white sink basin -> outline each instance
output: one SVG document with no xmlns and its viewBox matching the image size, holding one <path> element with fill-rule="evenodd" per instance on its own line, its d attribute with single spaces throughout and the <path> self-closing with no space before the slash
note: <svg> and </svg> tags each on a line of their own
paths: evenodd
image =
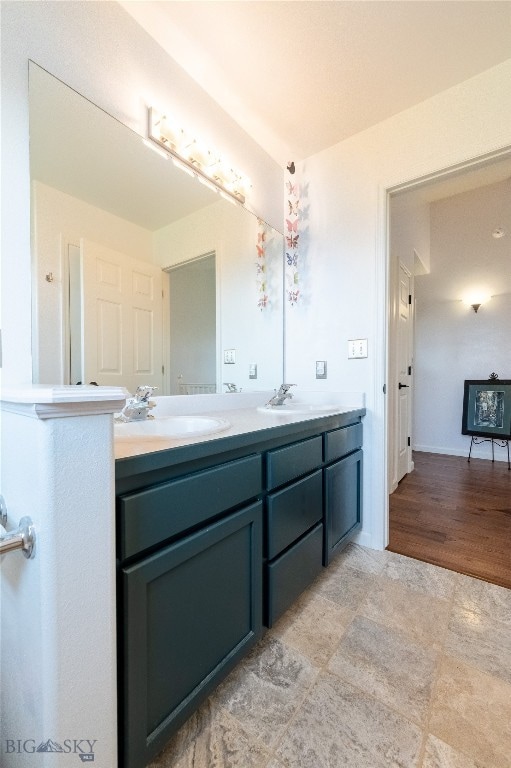
<svg viewBox="0 0 511 768">
<path fill-rule="evenodd" d="M 114 424 L 114 439 L 119 442 L 134 441 L 145 441 L 179 439 L 214 434 L 228 429 L 231 425 L 226 419 L 197 416 L 181 416 L 175 417 Z"/>
<path fill-rule="evenodd" d="M 314 403 L 293 402 L 286 403 L 281 406 L 258 406 L 257 412 L 273 415 L 300 415 L 329 412 L 339 412 L 340 406 L 333 403 Z"/>
</svg>

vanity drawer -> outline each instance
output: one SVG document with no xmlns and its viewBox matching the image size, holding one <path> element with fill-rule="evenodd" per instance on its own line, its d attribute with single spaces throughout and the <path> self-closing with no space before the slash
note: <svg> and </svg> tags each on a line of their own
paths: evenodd
<svg viewBox="0 0 511 768">
<path fill-rule="evenodd" d="M 323 492 L 322 471 L 318 470 L 311 475 L 279 491 L 268 496 L 267 505 L 267 558 L 272 559 L 289 546 L 316 523 L 322 520 L 322 508 Z"/>
<path fill-rule="evenodd" d="M 317 468 L 322 462 L 322 436 L 317 436 L 267 453 L 267 488 L 272 489 L 284 484 Z"/>
<path fill-rule="evenodd" d="M 322 566 L 323 526 L 321 522 L 294 546 L 278 558 L 274 562 L 267 565 L 267 587 L 266 626 L 271 627 L 275 622 L 292 604 L 296 599 L 310 584 L 321 571 Z"/>
<path fill-rule="evenodd" d="M 262 463 L 260 454 L 247 457 L 175 480 L 119 497 L 120 553 L 121 560 L 131 557 L 151 547 L 194 527 L 259 495 L 262 490 Z"/>
<path fill-rule="evenodd" d="M 328 462 L 346 455 L 357 449 L 362 447 L 363 441 L 362 423 L 352 425 L 338 429 L 325 433 L 325 461 Z"/>
</svg>

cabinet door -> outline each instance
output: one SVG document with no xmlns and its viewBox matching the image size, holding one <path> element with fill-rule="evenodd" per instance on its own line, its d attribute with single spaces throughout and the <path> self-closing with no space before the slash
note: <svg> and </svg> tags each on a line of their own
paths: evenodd
<svg viewBox="0 0 511 768">
<path fill-rule="evenodd" d="M 325 518 L 324 566 L 328 565 L 335 552 L 343 548 L 353 536 L 361 527 L 362 521 L 362 451 L 358 450 L 323 470 L 325 474 Z"/>
<path fill-rule="evenodd" d="M 124 604 L 123 673 L 124 688 L 122 692 L 124 711 L 121 719 L 124 729 L 122 765 L 126 768 L 143 768 L 164 746 L 171 736 L 262 634 L 262 510 L 258 502 L 193 534 L 122 571 L 123 600 Z"/>
</svg>

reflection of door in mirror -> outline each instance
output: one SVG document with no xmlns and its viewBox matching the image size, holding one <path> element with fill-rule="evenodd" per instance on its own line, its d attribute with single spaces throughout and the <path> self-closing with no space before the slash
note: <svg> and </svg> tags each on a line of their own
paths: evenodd
<svg viewBox="0 0 511 768">
<path fill-rule="evenodd" d="M 210 253 L 192 260 L 166 269 L 169 280 L 168 300 L 169 322 L 169 339 L 163 342 L 168 361 L 164 368 L 168 373 L 166 389 L 171 394 L 203 394 L 216 391 L 217 382 L 216 363 L 216 266 L 215 253 Z"/>
<path fill-rule="evenodd" d="M 150 385 L 162 389 L 162 274 L 160 269 L 146 262 L 129 257 L 106 246 L 82 239 L 79 249 L 71 245 L 69 251 L 70 291 L 70 319 L 71 383 L 95 381 L 99 385 L 125 386 L 131 393 L 139 386 Z"/>
</svg>

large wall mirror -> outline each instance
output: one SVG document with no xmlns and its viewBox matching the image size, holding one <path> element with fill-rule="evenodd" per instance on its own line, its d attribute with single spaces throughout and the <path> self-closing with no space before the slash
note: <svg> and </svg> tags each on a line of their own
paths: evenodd
<svg viewBox="0 0 511 768">
<path fill-rule="evenodd" d="M 138 384 L 154 384 L 160 394 L 192 394 L 226 391 L 226 382 L 239 391 L 273 389 L 283 380 L 283 236 L 241 206 L 229 202 L 153 150 L 138 135 L 31 61 L 29 71 L 31 197 L 33 269 L 33 354 L 35 383 L 91 383 L 125 386 L 132 392 Z"/>
</svg>

